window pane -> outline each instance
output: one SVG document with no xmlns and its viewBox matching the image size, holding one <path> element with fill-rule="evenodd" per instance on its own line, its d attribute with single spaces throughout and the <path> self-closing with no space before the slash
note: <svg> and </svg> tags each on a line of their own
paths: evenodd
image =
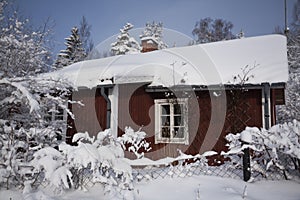
<svg viewBox="0 0 300 200">
<path fill-rule="evenodd" d="M 161 136 L 164 138 L 170 138 L 170 127 L 162 127 L 161 132 Z"/>
<path fill-rule="evenodd" d="M 173 137 L 176 138 L 184 138 L 184 127 L 175 127 L 174 129 L 174 133 Z"/>
<path fill-rule="evenodd" d="M 44 115 L 44 120 L 48 122 L 51 122 L 52 120 L 52 115 L 46 114 L 48 115 Z"/>
<path fill-rule="evenodd" d="M 63 120 L 63 117 L 65 116 L 61 115 L 56 115 L 55 118 L 55 120 Z"/>
<path fill-rule="evenodd" d="M 53 114 L 55 114 L 55 120 L 63 120 L 64 114 L 64 110 L 60 108 L 56 111 L 57 112 Z"/>
<path fill-rule="evenodd" d="M 165 115 L 170 115 L 170 105 L 161 105 L 162 110 L 161 108 L 162 112 L 161 110 L 162 113 L 160 114 Z"/>
<path fill-rule="evenodd" d="M 183 112 L 183 105 L 181 104 L 174 104 L 174 113 L 175 115 L 179 115 L 183 113 L 182 110 Z"/>
<path fill-rule="evenodd" d="M 174 126 L 184 126 L 183 116 L 174 116 Z"/>
<path fill-rule="evenodd" d="M 161 125 L 164 126 L 170 126 L 170 116 L 161 116 Z"/>
</svg>

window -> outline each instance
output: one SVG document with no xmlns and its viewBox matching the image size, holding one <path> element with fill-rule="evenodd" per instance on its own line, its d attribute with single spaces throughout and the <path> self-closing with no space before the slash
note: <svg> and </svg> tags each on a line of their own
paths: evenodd
<svg viewBox="0 0 300 200">
<path fill-rule="evenodd" d="M 59 106 L 55 104 L 44 100 L 42 103 L 43 111 L 43 118 L 46 124 L 50 125 L 48 126 L 53 126 L 57 128 L 56 130 L 57 132 L 57 136 L 59 140 L 64 139 L 65 139 L 66 135 L 67 123 L 67 114 L 66 110 Z"/>
<path fill-rule="evenodd" d="M 177 143 L 188 144 L 188 125 L 187 121 L 188 117 L 188 108 L 187 99 L 160 99 L 155 101 L 155 143 Z"/>
<path fill-rule="evenodd" d="M 47 109 L 47 110 L 44 115 L 44 119 L 49 122 L 58 121 L 62 121 L 62 120 L 66 121 L 65 116 L 66 118 L 66 114 L 65 110 L 55 105 L 54 106 L 53 104 L 51 109 Z"/>
</svg>

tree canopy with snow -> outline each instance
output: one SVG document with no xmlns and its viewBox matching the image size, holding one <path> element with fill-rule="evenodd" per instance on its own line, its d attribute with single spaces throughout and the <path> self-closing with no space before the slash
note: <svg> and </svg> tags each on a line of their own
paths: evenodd
<svg viewBox="0 0 300 200">
<path fill-rule="evenodd" d="M 130 23 L 126 23 L 124 27 L 121 29 L 120 30 L 120 34 L 116 37 L 117 41 L 111 44 L 111 51 L 113 55 L 122 55 L 127 54 L 136 53 L 140 52 L 140 48 L 141 49 L 139 44 L 134 38 L 130 36 L 129 32 L 133 27 L 134 26 Z"/>
<path fill-rule="evenodd" d="M 93 40 L 91 38 L 91 29 L 92 27 L 88 22 L 85 16 L 83 16 L 80 22 L 79 29 L 79 35 L 81 39 L 82 43 L 82 47 L 84 48 L 86 55 L 87 55 L 93 50 L 94 46 Z"/>
<path fill-rule="evenodd" d="M 158 45 L 158 49 L 164 49 L 168 47 L 168 45 L 162 40 L 163 36 L 163 23 L 161 22 L 157 23 L 153 21 L 152 23 L 148 22 L 147 22 L 144 30 L 140 36 L 141 41 L 142 40 L 147 39 L 151 39 L 155 41 Z"/>
<path fill-rule="evenodd" d="M 57 57 L 57 59 L 54 65 L 55 68 L 58 69 L 80 61 L 82 61 L 85 59 L 86 55 L 85 51 L 82 45 L 82 40 L 80 37 L 79 31 L 77 27 L 73 27 L 71 31 L 71 35 L 67 38 L 64 40 L 66 40 L 65 45 L 66 45 L 66 49 L 65 50 L 61 50 Z"/>
<path fill-rule="evenodd" d="M 209 17 L 207 17 L 196 22 L 195 26 L 192 32 L 192 33 L 196 38 L 196 42 L 199 43 L 203 43 L 214 42 L 224 40 L 234 39 L 235 37 L 233 33 L 232 32 L 233 24 L 229 21 L 228 21 L 221 19 L 216 19 L 214 20 Z"/>
<path fill-rule="evenodd" d="M 47 30 L 47 23 L 42 30 L 33 30 L 30 25 L 28 19 L 21 19 L 15 11 L 12 15 L 9 8 L 9 7 L 5 1 L 0 1 L 0 47 L 1 45 L 0 54 L 0 76 L 9 77 L 16 77 L 27 76 L 47 71 L 49 67 L 47 63 L 47 59 L 49 59 L 49 49 L 46 45 L 45 39 L 49 34 L 49 30 Z"/>
<path fill-rule="evenodd" d="M 295 3 L 294 11 L 293 16 L 294 14 L 294 20 L 289 30 L 286 35 L 287 36 L 288 44 L 287 43 L 288 51 L 289 73 L 289 79 L 286 85 L 285 105 L 279 106 L 278 113 L 278 121 L 282 123 L 285 122 L 289 122 L 295 119 L 300 121 L 300 63 L 300 20 L 299 15 L 300 17 L 300 0 Z"/>
</svg>

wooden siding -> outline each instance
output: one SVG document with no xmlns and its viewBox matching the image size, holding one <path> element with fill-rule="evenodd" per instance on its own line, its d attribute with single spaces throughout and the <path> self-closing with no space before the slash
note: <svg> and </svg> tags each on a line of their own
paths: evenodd
<svg viewBox="0 0 300 200">
<path fill-rule="evenodd" d="M 236 95 L 226 91 L 227 101 L 227 107 L 225 124 L 222 124 L 222 119 L 211 122 L 211 110 L 212 100 L 214 106 L 221 106 L 215 110 L 221 110 L 222 104 L 224 102 L 218 102 L 218 97 L 211 96 L 208 91 L 204 91 L 196 92 L 197 98 L 189 99 L 189 115 L 188 119 L 189 129 L 189 145 L 179 144 L 155 144 L 154 135 L 155 124 L 154 103 L 154 99 L 161 99 L 166 98 L 164 93 L 146 93 L 143 84 L 128 84 L 119 86 L 119 126 L 118 135 L 122 135 L 124 131 L 125 126 L 129 126 L 136 130 L 140 128 L 148 134 L 146 140 L 151 143 L 152 150 L 145 155 L 152 159 L 159 159 L 168 156 L 174 157 L 178 155 L 178 149 L 179 149 L 188 154 L 197 154 L 203 145 L 203 141 L 207 134 L 216 135 L 214 127 L 220 126 L 224 128 L 217 139 L 212 137 L 210 142 L 214 142 L 213 148 L 211 149 L 219 152 L 225 149 L 225 137 L 227 133 L 241 131 L 247 126 L 253 126 L 262 127 L 262 113 L 261 90 L 251 90 L 243 92 L 237 109 L 232 110 L 232 100 Z"/>
<path fill-rule="evenodd" d="M 254 89 L 241 92 L 237 90 L 232 91 L 220 92 L 219 95 L 226 95 L 225 118 L 225 122 L 222 118 L 222 110 L 224 107 L 224 101 L 217 95 L 210 94 L 209 91 L 199 91 L 193 92 L 193 98 L 189 98 L 188 105 L 188 115 L 189 145 L 166 143 L 155 144 L 155 120 L 154 99 L 166 99 L 166 94 L 163 92 L 145 92 L 146 85 L 142 84 L 124 84 L 119 86 L 118 113 L 118 135 L 121 136 L 124 132 L 125 126 L 129 126 L 136 130 L 141 129 L 147 133 L 146 140 L 151 143 L 152 151 L 145 153 L 146 157 L 156 160 L 167 156 L 174 157 L 178 156 L 178 149 L 187 154 L 193 154 L 202 153 L 208 150 L 213 150 L 218 152 L 226 150 L 225 144 L 226 144 L 225 136 L 229 133 L 236 133 L 241 131 L 247 126 L 251 126 L 262 127 L 262 91 L 259 89 Z M 76 119 L 75 121 L 68 116 L 67 142 L 71 144 L 72 137 L 75 133 L 87 131 L 92 136 L 96 136 L 98 132 L 106 129 L 106 114 L 107 104 L 105 100 L 101 95 L 99 89 L 90 90 L 86 89 L 84 90 L 74 91 L 70 100 L 83 102 L 84 106 L 80 106 L 76 104 L 69 105 L 70 110 L 74 112 Z M 271 111 L 273 121 L 275 114 L 275 106 L 281 102 L 283 89 L 271 89 Z M 224 158 L 218 156 L 210 158 L 210 164 L 216 164 L 222 162 Z M 212 107 L 214 107 L 217 113 L 212 114 Z M 135 157 L 131 154 L 127 153 L 127 157 Z M 186 96 L 186 91 L 181 94 Z M 178 98 L 182 97 L 180 93 Z"/>
<path fill-rule="evenodd" d="M 226 142 L 225 136 L 229 133 L 236 133 L 240 132 L 246 128 L 246 126 L 254 127 L 263 127 L 262 120 L 262 93 L 260 89 L 255 90 L 250 90 L 242 92 L 241 96 L 237 95 L 240 99 L 238 100 L 236 105 L 231 104 L 234 98 L 236 98 L 236 94 L 231 92 L 227 91 L 227 107 L 226 118 L 224 126 L 221 134 L 216 144 L 212 150 L 219 152 L 227 150 L 226 146 L 227 140 Z M 221 164 L 225 159 L 221 156 L 214 156 L 215 160 L 210 159 L 210 164 Z M 239 92 L 240 91 L 234 91 Z"/>
<path fill-rule="evenodd" d="M 87 131 L 90 136 L 96 136 L 98 132 L 106 129 L 106 112 L 107 104 L 105 100 L 100 93 L 100 89 L 88 90 L 90 89 L 81 89 L 78 91 L 74 91 L 72 95 L 71 100 L 76 101 L 81 101 L 85 106 L 81 106 L 77 104 L 69 105 L 69 107 L 74 114 L 76 119 L 74 121 L 69 115 L 68 118 L 67 141 L 67 143 L 72 143 L 72 137 L 75 133 L 79 132 L 83 132 Z"/>
</svg>

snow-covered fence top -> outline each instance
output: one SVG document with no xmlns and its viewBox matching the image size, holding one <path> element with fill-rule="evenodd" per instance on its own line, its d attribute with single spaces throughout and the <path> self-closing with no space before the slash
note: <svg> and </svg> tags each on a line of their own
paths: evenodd
<svg viewBox="0 0 300 200">
<path fill-rule="evenodd" d="M 233 80 L 233 74 L 239 74 L 242 68 L 246 66 L 256 66 L 251 72 L 254 78 L 249 80 L 249 84 L 260 84 L 264 82 L 275 83 L 288 81 L 288 68 L 286 38 L 281 35 L 268 35 L 225 41 L 176 48 L 172 48 L 146 53 L 139 53 L 120 56 L 116 56 L 100 59 L 85 61 L 73 64 L 61 70 L 43 75 L 54 79 L 67 79 L 74 83 L 75 86 L 92 88 L 99 85 L 115 83 L 150 82 L 154 86 L 164 86 L 166 87 L 174 85 L 207 85 L 226 84 Z"/>
</svg>

